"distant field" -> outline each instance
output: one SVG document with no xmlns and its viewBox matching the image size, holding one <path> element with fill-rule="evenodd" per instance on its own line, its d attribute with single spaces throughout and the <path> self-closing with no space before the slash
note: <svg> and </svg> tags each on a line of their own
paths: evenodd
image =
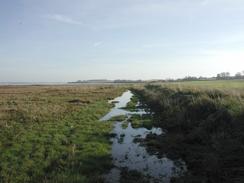
<svg viewBox="0 0 244 183">
<path fill-rule="evenodd" d="M 237 89 L 244 90 L 244 80 L 217 80 L 213 81 L 192 81 L 176 82 L 168 83 L 164 84 L 163 82 L 163 85 L 172 86 L 186 87 L 199 88 L 216 89 Z"/>
<path fill-rule="evenodd" d="M 156 85 L 161 85 L 170 88 L 174 89 L 177 88 L 181 89 L 198 90 L 220 90 L 226 93 L 228 93 L 234 95 L 244 95 L 244 80 L 216 80 L 212 81 L 188 81 L 180 82 L 162 83 L 156 83 Z"/>
</svg>

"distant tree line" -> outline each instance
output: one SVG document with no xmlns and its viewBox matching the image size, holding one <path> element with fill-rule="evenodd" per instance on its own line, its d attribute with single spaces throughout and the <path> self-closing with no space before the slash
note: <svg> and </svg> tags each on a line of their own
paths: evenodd
<svg viewBox="0 0 244 183">
<path fill-rule="evenodd" d="M 72 83 L 140 83 L 144 81 L 142 80 L 114 80 L 100 79 L 97 79 L 93 80 L 80 80 L 73 82 L 69 82 Z"/>
<path fill-rule="evenodd" d="M 224 72 L 217 74 L 217 75 L 216 79 L 220 80 L 225 79 L 244 79 L 244 71 L 240 72 L 238 72 L 233 76 L 231 76 L 229 72 Z"/>
<path fill-rule="evenodd" d="M 112 82 L 117 83 L 140 83 L 144 81 L 140 80 L 115 80 Z"/>
<path fill-rule="evenodd" d="M 229 80 L 240 79 L 244 79 L 244 71 L 240 72 L 238 72 L 233 76 L 228 72 L 222 72 L 216 75 L 218 76 L 214 77 L 204 77 L 200 76 L 200 77 L 191 76 L 187 76 L 183 78 L 178 79 L 174 80 L 176 79 L 167 79 L 166 81 L 170 82 L 179 81 L 196 81 L 213 80 Z"/>
<path fill-rule="evenodd" d="M 233 76 L 228 72 L 222 72 L 216 75 L 218 76 L 214 77 L 205 77 L 199 76 L 201 77 L 191 76 L 187 76 L 183 78 L 175 79 L 169 79 L 163 80 L 163 79 L 145 80 L 125 80 L 121 79 L 115 80 L 99 79 L 91 80 L 79 80 L 75 82 L 69 82 L 72 83 L 149 83 L 166 82 L 185 81 L 202 81 L 221 80 L 229 80 L 240 79 L 244 79 L 244 71 L 240 71 L 242 72 L 238 72 Z"/>
</svg>

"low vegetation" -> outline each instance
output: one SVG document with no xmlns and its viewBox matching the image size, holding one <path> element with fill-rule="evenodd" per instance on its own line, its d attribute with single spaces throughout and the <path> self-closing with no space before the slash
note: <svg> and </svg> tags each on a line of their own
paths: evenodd
<svg viewBox="0 0 244 183">
<path fill-rule="evenodd" d="M 108 112 L 111 106 L 107 101 L 119 95 L 124 91 L 124 87 L 114 86 L 41 86 L 5 86 L 0 88 L 0 178 L 0 182 L 4 183 L 43 182 L 49 183 L 58 182 L 72 182 L 87 183 L 102 182 L 104 172 L 109 170 L 111 166 L 111 160 L 110 151 L 111 145 L 109 139 L 109 134 L 112 128 L 111 123 L 102 123 L 98 119 Z"/>
<path fill-rule="evenodd" d="M 122 109 L 133 112 L 139 109 L 138 108 L 137 106 L 138 104 L 138 96 L 137 98 L 136 94 L 134 94 L 131 99 L 129 103 L 128 101 L 128 105 L 127 103 L 126 107 L 122 108 Z"/>
<path fill-rule="evenodd" d="M 124 121 L 128 118 L 127 117 L 126 115 L 118 115 L 120 116 L 115 116 L 108 120 L 111 122 L 119 121 L 120 122 Z"/>
<path fill-rule="evenodd" d="M 154 113 L 153 125 L 161 128 L 167 130 L 167 134 L 162 136 L 148 135 L 144 143 L 149 151 L 162 156 L 166 154 L 170 157 L 175 159 L 182 158 L 186 163 L 188 167 L 188 173 L 182 178 L 172 180 L 172 182 L 200 182 L 205 183 L 228 182 L 244 182 L 244 91 L 244 87 L 243 83 L 236 85 L 235 81 L 231 84 L 236 87 L 230 87 L 227 81 L 224 86 L 220 80 L 218 84 L 215 80 L 213 83 L 209 82 L 199 84 L 200 82 L 194 84 L 193 82 L 164 85 L 149 85 L 142 89 L 134 89 L 133 91 L 139 97 L 141 102 Z M 216 86 L 214 87 L 205 87 L 208 86 Z"/>
<path fill-rule="evenodd" d="M 139 128 L 143 127 L 149 129 L 149 131 L 152 127 L 152 119 L 151 115 L 139 115 L 135 114 L 137 115 L 132 115 L 128 120 L 128 122 L 130 122 L 132 127 L 135 128 Z"/>
<path fill-rule="evenodd" d="M 98 183 L 103 182 L 103 175 L 112 168 L 110 138 L 116 134 L 111 134 L 114 121 L 124 121 L 125 128 L 130 122 L 133 128 L 145 127 L 149 129 L 153 126 L 162 128 L 167 133 L 159 136 L 149 134 L 146 139 L 139 141 L 148 148 L 146 149 L 151 153 L 162 157 L 166 155 L 172 159 L 182 159 L 186 162 L 188 171 L 183 177 L 172 179 L 172 182 L 193 182 L 212 183 L 221 182 L 225 183 L 234 182 L 244 182 L 244 82 L 240 81 L 212 81 L 180 82 L 149 85 L 144 87 L 137 85 L 131 89 L 135 95 L 127 106 L 127 110 L 134 111 L 138 109 L 138 101 L 140 101 L 143 109 L 150 110 L 152 115 L 132 115 L 128 120 L 126 116 L 117 116 L 107 122 L 99 122 L 100 118 L 107 113 L 113 105 L 106 102 L 118 96 L 129 87 L 127 86 L 24 86 L 8 86 L 0 87 L 0 183 L 13 183 L 31 182 L 50 183 L 61 182 Z M 125 170 L 121 174 L 121 182 L 148 182 L 148 178 L 134 171 Z M 124 134 L 117 138 L 124 139 Z"/>
</svg>

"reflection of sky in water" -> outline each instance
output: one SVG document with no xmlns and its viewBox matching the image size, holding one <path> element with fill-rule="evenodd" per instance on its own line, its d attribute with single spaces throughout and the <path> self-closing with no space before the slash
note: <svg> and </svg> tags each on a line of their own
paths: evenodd
<svg viewBox="0 0 244 183">
<path fill-rule="evenodd" d="M 112 102 L 118 102 L 116 103 L 115 103 L 115 107 L 113 108 L 118 108 L 116 109 L 126 107 L 127 103 L 130 102 L 131 99 L 133 95 L 131 91 L 127 91 L 123 93 L 122 96 L 118 97 L 113 100 L 109 101 Z"/>
<path fill-rule="evenodd" d="M 146 138 L 147 134 L 151 134 L 150 133 L 158 135 L 162 134 L 164 132 L 159 128 L 153 128 L 149 130 L 145 128 L 132 128 L 130 122 L 124 130 L 122 127 L 123 122 L 115 122 L 113 133 L 115 133 L 116 137 L 112 139 L 112 152 L 113 162 L 115 166 L 106 177 L 106 182 L 110 183 L 114 183 L 119 182 L 120 176 L 120 168 L 128 168 L 128 170 L 135 170 L 144 174 L 152 177 L 154 181 L 166 183 L 170 182 L 171 177 L 179 175 L 185 171 L 186 171 L 186 165 L 182 162 L 177 164 L 173 161 L 166 157 L 162 158 L 159 158 L 155 155 L 150 155 L 146 150 L 146 148 L 137 143 L 134 142 L 135 138 Z M 100 120 L 105 121 L 115 116 L 124 115 L 130 116 L 132 114 L 143 114 L 147 113 L 143 110 L 136 112 L 131 112 L 118 108 L 125 107 L 130 100 L 133 95 L 130 91 L 126 91 L 122 96 L 115 99 L 112 101 L 118 101 L 113 109 L 106 115 Z M 178 164 L 181 164 L 180 167 Z"/>
<path fill-rule="evenodd" d="M 111 139 L 113 143 L 112 148 L 112 152 L 113 162 L 116 168 L 115 168 L 109 173 L 110 180 L 112 176 L 113 183 L 117 179 L 119 179 L 115 177 L 119 176 L 119 168 L 127 168 L 130 170 L 135 170 L 149 176 L 153 177 L 154 180 L 160 181 L 166 183 L 170 182 L 170 178 L 178 175 L 186 169 L 183 162 L 182 167 L 176 166 L 174 162 L 166 157 L 162 158 L 159 158 L 155 155 L 151 155 L 147 152 L 145 147 L 139 145 L 139 143 L 135 143 L 134 140 L 136 138 L 145 138 L 147 134 L 154 134 L 159 135 L 163 133 L 160 128 L 153 128 L 149 130 L 145 128 L 138 128 L 136 129 L 132 128 L 131 124 L 129 123 L 126 129 L 122 129 L 122 122 L 117 122 L 114 127 L 113 133 L 117 134 L 116 138 Z M 124 136 L 122 142 L 119 139 L 122 135 Z M 111 180 L 106 182 L 112 182 Z"/>
<path fill-rule="evenodd" d="M 115 107 L 111 109 L 109 113 L 104 116 L 104 117 L 99 120 L 104 121 L 111 119 L 113 117 L 122 115 L 126 115 L 139 114 L 139 115 L 146 114 L 145 110 L 139 109 L 135 112 L 131 112 L 123 109 L 120 109 L 126 107 L 128 102 L 130 102 L 131 99 L 133 95 L 131 91 L 127 91 L 122 94 L 122 96 L 118 97 L 113 100 L 109 101 L 111 102 L 109 103 L 116 102 L 118 103 L 115 103 Z"/>
</svg>

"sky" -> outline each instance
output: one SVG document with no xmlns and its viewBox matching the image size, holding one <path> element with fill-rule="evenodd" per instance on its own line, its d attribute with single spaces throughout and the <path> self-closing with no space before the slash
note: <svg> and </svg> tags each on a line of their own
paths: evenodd
<svg viewBox="0 0 244 183">
<path fill-rule="evenodd" d="M 244 0 L 238 0 L 40 0 L 0 0 L 0 82 L 62 82 L 92 79 L 157 79 L 180 78 L 186 76 L 214 76 L 221 72 L 229 72 L 233 74 L 244 69 Z"/>
</svg>

